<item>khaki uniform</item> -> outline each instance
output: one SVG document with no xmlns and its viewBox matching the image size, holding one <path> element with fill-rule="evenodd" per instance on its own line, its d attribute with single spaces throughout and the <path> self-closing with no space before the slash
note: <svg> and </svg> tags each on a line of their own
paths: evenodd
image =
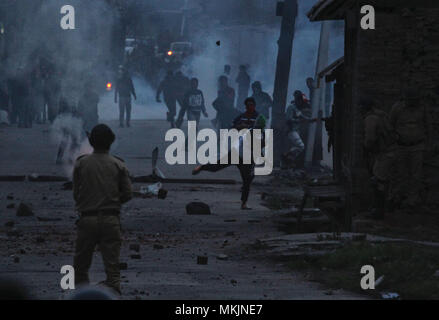
<svg viewBox="0 0 439 320">
<path fill-rule="evenodd" d="M 395 136 L 388 117 L 386 113 L 378 109 L 374 109 L 367 114 L 365 118 L 365 139 L 364 141 L 366 150 L 368 151 L 371 157 L 370 165 L 372 174 L 376 178 L 377 186 L 379 191 L 386 191 L 388 185 L 393 178 L 392 171 L 396 156 Z"/>
<path fill-rule="evenodd" d="M 421 201 L 420 196 L 423 185 L 423 163 L 425 147 L 431 134 L 431 125 L 427 108 L 420 106 L 410 107 L 402 101 L 395 104 L 392 108 L 390 115 L 390 120 L 397 134 L 397 142 L 398 146 L 397 155 L 398 160 L 397 162 L 398 180 L 397 184 L 398 189 L 396 191 L 399 198 L 407 198 L 407 205 L 413 206 Z"/>
<path fill-rule="evenodd" d="M 121 243 L 121 229 L 119 215 L 121 204 L 129 201 L 132 197 L 132 188 L 129 173 L 122 160 L 112 156 L 105 152 L 96 152 L 92 154 L 83 156 L 78 158 L 75 164 L 73 179 L 73 191 L 76 209 L 82 214 L 77 226 L 76 250 L 74 259 L 75 279 L 76 284 L 88 283 L 88 273 L 96 245 L 98 245 L 102 255 L 107 277 L 106 284 L 120 291 L 120 276 L 119 259 Z"/>
</svg>

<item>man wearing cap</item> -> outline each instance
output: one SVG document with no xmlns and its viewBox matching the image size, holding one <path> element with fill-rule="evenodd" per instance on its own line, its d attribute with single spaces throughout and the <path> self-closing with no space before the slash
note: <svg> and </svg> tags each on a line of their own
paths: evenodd
<svg viewBox="0 0 439 320">
<path fill-rule="evenodd" d="M 93 153 L 79 157 L 76 161 L 73 174 L 73 194 L 76 205 L 76 210 L 81 214 L 77 226 L 77 235 L 75 255 L 74 259 L 75 279 L 76 284 L 85 284 L 89 283 L 88 274 L 96 244 L 98 245 L 102 255 L 107 277 L 103 284 L 120 293 L 120 274 L 119 259 L 121 243 L 120 208 L 122 204 L 128 202 L 132 197 L 132 186 L 127 168 L 122 160 L 109 154 L 110 148 L 115 139 L 115 135 L 109 127 L 103 124 L 98 124 L 92 131 L 88 139 L 94 149 Z"/>
<path fill-rule="evenodd" d="M 369 164 L 369 170 L 371 174 L 371 182 L 374 192 L 374 206 L 372 214 L 372 218 L 377 219 L 383 219 L 387 208 L 386 204 L 389 200 L 393 201 L 393 187 L 394 181 L 393 170 L 396 154 L 396 138 L 394 130 L 390 123 L 388 115 L 383 111 L 377 108 L 375 101 L 368 97 L 363 97 L 359 103 L 360 113 L 364 119 L 364 148 Z"/>
<path fill-rule="evenodd" d="M 160 97 L 163 93 L 164 100 L 166 105 L 168 109 L 167 116 L 167 121 L 170 122 L 171 128 L 175 128 L 176 105 L 176 99 L 175 82 L 174 75 L 172 70 L 168 70 L 166 75 L 164 79 L 160 83 L 156 93 L 156 102 L 161 103 Z"/>
<path fill-rule="evenodd" d="M 396 103 L 392 108 L 390 115 L 390 121 L 394 128 L 397 134 L 398 154 L 397 168 L 398 170 L 398 185 L 397 195 L 406 200 L 402 203 L 404 207 L 412 208 L 421 202 L 420 196 L 423 185 L 423 166 L 424 152 L 426 148 L 431 146 L 432 129 L 429 112 L 426 106 L 421 103 L 419 93 L 413 89 L 409 89 L 404 94 L 404 99 Z"/>
</svg>

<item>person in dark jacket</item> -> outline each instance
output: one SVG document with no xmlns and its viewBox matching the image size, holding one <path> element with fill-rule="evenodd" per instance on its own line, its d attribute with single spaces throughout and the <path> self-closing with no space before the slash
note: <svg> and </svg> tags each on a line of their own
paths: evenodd
<svg viewBox="0 0 439 320">
<path fill-rule="evenodd" d="M 198 78 L 191 78 L 191 87 L 189 91 L 184 95 L 183 106 L 180 110 L 177 122 L 177 127 L 180 127 L 183 120 L 184 114 L 187 113 L 187 117 L 188 121 L 196 121 L 197 125 L 197 129 L 200 120 L 201 112 L 206 117 L 208 117 L 205 106 L 204 96 L 202 91 L 198 89 Z"/>
<path fill-rule="evenodd" d="M 173 72 L 170 70 L 168 70 L 164 80 L 162 80 L 157 90 L 156 97 L 156 102 L 161 103 L 160 97 L 163 92 L 164 99 L 165 103 L 168 109 L 167 116 L 167 121 L 170 122 L 171 128 L 175 128 L 176 105 L 175 83 L 174 78 Z"/>
<path fill-rule="evenodd" d="M 247 72 L 246 67 L 247 66 L 241 65 L 239 69 L 239 71 L 238 75 L 236 79 L 236 83 L 238 84 L 238 90 L 237 109 L 242 108 L 243 105 L 244 107 L 244 102 L 248 95 L 249 90 L 250 86 L 250 77 Z"/>
<path fill-rule="evenodd" d="M 119 76 L 116 82 L 115 91 L 115 103 L 118 103 L 118 97 L 119 95 L 119 109 L 120 113 L 119 115 L 120 127 L 124 127 L 124 118 L 126 113 L 126 126 L 130 128 L 131 112 L 132 107 L 131 102 L 131 95 L 133 95 L 134 99 L 137 100 L 135 89 L 131 78 L 127 70 L 123 66 L 119 66 Z"/>
<path fill-rule="evenodd" d="M 247 98 L 245 101 L 246 111 L 234 119 L 233 124 L 233 128 L 237 130 L 249 129 L 252 135 L 253 129 L 264 129 L 267 121 L 263 115 L 258 115 L 255 102 L 253 98 Z M 240 150 L 244 153 L 243 146 L 240 139 L 239 150 L 239 161 L 236 165 L 240 173 L 242 179 L 241 200 L 241 210 L 247 210 L 251 209 L 247 205 L 251 184 L 254 178 L 254 172 L 255 164 L 253 160 L 249 163 L 244 163 L 244 157 Z M 226 163 L 222 163 L 221 158 L 215 163 L 210 163 L 196 167 L 191 174 L 196 175 L 203 171 L 216 172 L 224 169 L 232 165 L 232 151 L 229 151 L 227 156 L 228 158 Z M 263 149 L 265 145 L 264 140 L 265 142 L 264 130 L 262 130 L 261 140 L 261 148 Z M 254 137 L 251 135 L 251 142 Z M 251 156 L 253 158 L 253 151 Z M 252 152 L 252 147 L 250 149 Z"/>
<path fill-rule="evenodd" d="M 258 113 L 262 114 L 267 119 L 271 118 L 270 117 L 270 109 L 273 105 L 273 101 L 270 95 L 262 90 L 262 86 L 260 82 L 259 81 L 255 81 L 252 85 L 253 95 L 251 96 L 255 99 Z"/>
</svg>

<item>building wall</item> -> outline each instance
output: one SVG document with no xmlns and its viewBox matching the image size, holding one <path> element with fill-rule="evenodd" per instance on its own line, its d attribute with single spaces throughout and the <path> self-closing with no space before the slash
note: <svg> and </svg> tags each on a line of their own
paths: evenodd
<svg viewBox="0 0 439 320">
<path fill-rule="evenodd" d="M 418 89 L 422 95 L 420 103 L 429 107 L 434 126 L 434 141 L 439 141 L 439 98 L 438 94 L 439 82 L 439 9 L 427 8 L 405 9 L 384 9 L 376 8 L 376 30 L 361 30 L 358 21 L 355 55 L 352 62 L 353 71 L 352 78 L 353 85 L 352 106 L 352 120 L 354 124 L 352 142 L 351 166 L 361 174 L 361 169 L 364 165 L 364 160 L 362 144 L 363 138 L 363 131 L 362 120 L 357 111 L 357 103 L 362 96 L 372 94 L 380 103 L 380 107 L 385 111 L 389 112 L 393 104 L 401 98 L 401 94 L 404 89 L 409 87 Z M 427 181 L 432 187 L 439 178 L 438 169 L 428 165 L 427 172 L 429 172 Z M 439 160 L 429 156 L 426 162 L 439 164 Z M 363 188 L 360 177 L 354 187 Z"/>
</svg>

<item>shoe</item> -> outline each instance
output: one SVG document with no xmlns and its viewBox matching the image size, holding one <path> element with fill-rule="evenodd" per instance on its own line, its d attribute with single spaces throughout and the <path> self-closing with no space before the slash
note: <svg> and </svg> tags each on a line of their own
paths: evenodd
<svg viewBox="0 0 439 320">
<path fill-rule="evenodd" d="M 241 210 L 252 210 L 252 208 L 248 207 L 246 203 L 242 203 L 241 208 Z"/>
<path fill-rule="evenodd" d="M 196 175 L 200 173 L 202 170 L 202 166 L 197 166 L 194 170 L 193 168 L 192 175 Z"/>
</svg>

